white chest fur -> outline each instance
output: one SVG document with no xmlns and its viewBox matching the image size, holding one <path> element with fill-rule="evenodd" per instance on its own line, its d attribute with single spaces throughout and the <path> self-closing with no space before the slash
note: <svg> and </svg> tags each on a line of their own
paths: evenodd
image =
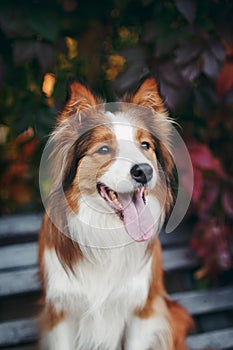
<svg viewBox="0 0 233 350">
<path fill-rule="evenodd" d="M 125 324 L 129 321 L 133 314 L 135 308 L 143 306 L 147 298 L 151 273 L 151 259 L 145 258 L 145 253 L 146 245 L 139 243 L 134 243 L 126 247 L 109 251 L 103 255 L 104 260 L 102 264 L 96 265 L 85 260 L 80 261 L 74 268 L 75 273 L 65 271 L 60 262 L 54 250 L 46 250 L 44 254 L 44 261 L 47 273 L 46 299 L 52 302 L 58 312 L 63 310 L 68 316 L 72 341 L 72 349 L 76 350 L 83 349 L 87 350 L 100 349 L 116 349 L 124 331 Z"/>
</svg>

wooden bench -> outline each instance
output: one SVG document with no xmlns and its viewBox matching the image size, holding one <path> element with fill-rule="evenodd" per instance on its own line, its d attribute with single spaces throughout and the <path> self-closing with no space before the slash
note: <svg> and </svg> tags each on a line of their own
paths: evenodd
<svg viewBox="0 0 233 350">
<path fill-rule="evenodd" d="M 0 219 L 0 349 L 31 350 L 36 348 L 37 335 L 36 316 L 38 312 L 38 306 L 37 302 L 40 296 L 40 288 L 37 276 L 38 271 L 37 260 L 37 236 L 41 221 L 42 215 L 25 215 L 23 216 L 14 216 Z M 188 249 L 188 243 L 190 238 L 189 229 L 179 229 L 174 233 L 170 234 L 160 233 L 161 240 L 164 252 L 163 254 L 166 285 L 173 299 L 177 300 L 185 306 L 193 316 L 196 322 L 196 331 L 188 337 L 188 344 L 191 350 L 210 349 L 233 350 L 233 285 L 232 281 L 221 286 L 205 290 L 197 290 L 197 283 L 193 277 L 194 272 L 198 266 L 198 262 Z"/>
</svg>

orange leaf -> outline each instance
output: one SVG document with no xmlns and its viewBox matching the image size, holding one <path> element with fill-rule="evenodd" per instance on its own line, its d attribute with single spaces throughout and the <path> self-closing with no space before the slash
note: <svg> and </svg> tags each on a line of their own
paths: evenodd
<svg viewBox="0 0 233 350">
<path fill-rule="evenodd" d="M 31 200 L 32 196 L 32 195 L 31 191 L 27 185 L 21 182 L 15 182 L 11 184 L 11 187 L 9 191 L 9 194 L 12 200 L 18 205 L 22 205 L 27 203 Z"/>
<path fill-rule="evenodd" d="M 216 86 L 218 94 L 222 97 L 224 95 L 233 87 L 233 61 L 229 60 L 227 60 L 223 66 L 221 71 L 217 80 L 217 86 Z"/>
<path fill-rule="evenodd" d="M 34 136 L 34 131 L 32 127 L 29 127 L 28 129 L 23 132 L 19 135 L 17 136 L 16 141 L 19 144 L 24 142 L 28 140 Z"/>
<path fill-rule="evenodd" d="M 23 150 L 23 154 L 28 157 L 32 155 L 35 151 L 35 150 L 39 143 L 39 140 L 34 138 L 34 139 L 24 145 Z"/>
</svg>

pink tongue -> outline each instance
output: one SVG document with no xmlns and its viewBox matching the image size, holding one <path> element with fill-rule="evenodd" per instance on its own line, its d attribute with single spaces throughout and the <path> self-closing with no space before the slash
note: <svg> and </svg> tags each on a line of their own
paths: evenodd
<svg viewBox="0 0 233 350">
<path fill-rule="evenodd" d="M 127 232 L 135 241 L 139 242 L 148 240 L 154 232 L 154 220 L 151 213 L 149 209 L 145 204 L 143 199 L 139 191 L 135 193 L 133 199 L 130 195 L 126 196 L 120 196 L 120 199 L 124 207 L 123 214 L 124 216 L 123 221 Z"/>
</svg>

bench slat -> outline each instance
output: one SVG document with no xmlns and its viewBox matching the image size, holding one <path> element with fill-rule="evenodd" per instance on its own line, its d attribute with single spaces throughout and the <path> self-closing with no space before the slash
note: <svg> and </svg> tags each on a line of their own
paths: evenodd
<svg viewBox="0 0 233 350">
<path fill-rule="evenodd" d="M 224 287 L 226 288 L 212 289 L 201 291 L 189 292 L 175 293 L 171 295 L 172 299 L 179 301 L 183 305 L 188 309 L 190 313 L 194 315 L 207 313 L 210 312 L 216 312 L 226 310 L 233 308 L 233 287 Z M 14 271 L 12 272 L 4 272 L 0 274 L 0 278 L 1 282 L 0 287 L 0 296 L 6 296 L 11 294 L 15 294 L 39 291 L 40 287 L 38 280 L 38 271 L 37 267 L 33 267 L 25 270 Z"/>
<path fill-rule="evenodd" d="M 15 237 L 19 235 L 21 235 L 34 234 L 38 232 L 40 228 L 42 220 L 42 214 L 29 214 L 27 215 L 13 215 L 8 217 L 4 217 L 0 219 L 0 239 L 5 238 L 9 238 L 9 236 Z"/>
<path fill-rule="evenodd" d="M 17 268 L 31 266 L 37 264 L 37 251 L 38 247 L 36 242 L 31 242 L 33 243 L 28 243 L 11 245 L 0 247 L 0 270 L 12 268 L 16 267 Z M 164 269 L 171 271 L 181 269 L 185 269 L 197 266 L 197 260 L 187 247 L 183 248 L 170 248 L 164 249 L 163 253 Z"/>
<path fill-rule="evenodd" d="M 17 320 L 5 322 L 0 324 L 0 346 L 7 346 L 19 344 L 35 342 L 37 338 L 38 334 L 38 332 L 37 323 L 35 319 L 20 319 L 22 320 Z"/>
<path fill-rule="evenodd" d="M 216 288 L 210 289 L 203 291 L 176 293 L 172 294 L 172 299 L 179 301 L 183 306 L 187 308 L 192 315 L 203 314 L 211 312 L 217 312 L 233 308 L 233 287 L 224 287 L 216 289 Z"/>
<path fill-rule="evenodd" d="M 37 261 L 37 243 L 29 243 L 13 245 L 0 248 L 0 281 L 1 279 L 0 290 L 0 296 L 4 296 L 12 294 L 24 293 L 32 291 L 39 291 L 39 285 L 37 279 L 38 272 Z M 174 249 L 168 249 L 164 250 L 164 268 L 169 271 L 194 267 L 196 264 L 196 259 L 191 256 L 187 248 L 178 248 Z M 5 269 L 11 269 L 11 271 L 1 271 Z M 13 270 L 12 268 L 17 268 L 17 270 Z"/>
<path fill-rule="evenodd" d="M 33 235 L 33 236 L 39 232 L 42 220 L 43 214 L 42 213 L 38 214 L 28 214 L 12 215 L 8 217 L 0 217 L 0 239 L 18 238 L 21 236 L 28 236 Z M 176 246 L 187 245 L 190 240 L 190 228 L 186 227 L 187 226 L 181 227 L 179 226 L 174 232 L 167 234 L 162 230 L 159 236 L 163 246 L 176 245 Z"/>
<path fill-rule="evenodd" d="M 36 342 L 38 334 L 37 324 L 34 319 L 24 319 L 22 320 L 10 321 L 0 324 L 0 346 L 7 346 L 19 344 L 26 343 Z M 215 348 L 223 350 L 233 347 L 233 328 L 227 328 L 229 329 L 219 330 L 203 333 L 205 334 L 190 335 L 187 340 L 187 343 L 191 350 L 200 350 L 209 347 Z"/>
<path fill-rule="evenodd" d="M 40 288 L 38 280 L 38 268 L 36 267 L 26 269 L 17 271 L 9 272 L 4 272 L 0 273 L 0 296 L 7 296 L 21 293 L 25 293 L 39 291 Z"/>
<path fill-rule="evenodd" d="M 181 247 L 183 248 L 171 248 L 163 249 L 163 266 L 166 271 L 171 271 L 175 270 L 192 268 L 197 266 L 198 264 L 197 258 L 190 252 L 189 248 L 185 247 Z"/>
<path fill-rule="evenodd" d="M 33 243 L 28 243 L 11 245 L 2 247 L 0 247 L 0 269 L 20 268 L 35 265 L 37 264 L 37 256 L 38 246 L 36 242 L 31 242 Z"/>
<path fill-rule="evenodd" d="M 208 332 L 202 334 L 192 335 L 188 337 L 187 342 L 187 343 L 191 350 L 201 350 L 209 348 L 215 349 L 219 349 L 223 350 L 228 349 L 233 347 L 233 328 L 229 328 L 227 329 L 219 330 Z"/>
</svg>

